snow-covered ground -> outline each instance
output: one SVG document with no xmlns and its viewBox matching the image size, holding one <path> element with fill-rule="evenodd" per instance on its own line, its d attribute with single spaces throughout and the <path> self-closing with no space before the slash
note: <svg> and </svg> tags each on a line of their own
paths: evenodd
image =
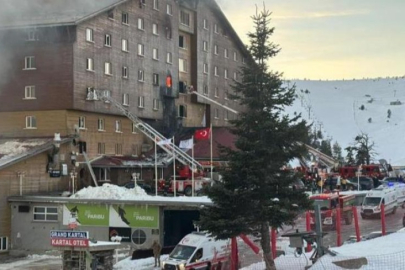
<svg viewBox="0 0 405 270">
<path fill-rule="evenodd" d="M 398 166 L 405 166 L 405 152 L 401 146 L 405 143 L 405 78 L 399 78 L 356 80 L 334 81 L 316 81 L 302 80 L 289 82 L 290 86 L 295 82 L 298 97 L 292 107 L 286 108 L 287 113 L 291 115 L 295 112 L 302 113 L 303 118 L 315 124 L 317 130 L 321 129 L 326 137 L 331 137 L 333 144 L 336 140 L 343 149 L 352 144 L 355 137 L 362 132 L 367 133 L 375 144 L 375 149 L 377 153 L 375 157 L 376 161 L 382 157 L 393 165 Z M 399 100 L 403 105 L 390 105 L 390 103 Z M 388 110 L 391 110 L 391 117 L 388 119 Z M 364 104 L 365 110 L 358 109 Z M 371 117 L 371 123 L 368 122 Z M 309 93 L 305 93 L 307 89 Z"/>
</svg>

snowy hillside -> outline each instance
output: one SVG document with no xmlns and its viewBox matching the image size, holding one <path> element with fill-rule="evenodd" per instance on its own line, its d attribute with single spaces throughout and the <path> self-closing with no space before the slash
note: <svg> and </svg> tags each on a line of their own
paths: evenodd
<svg viewBox="0 0 405 270">
<path fill-rule="evenodd" d="M 398 78 L 337 81 L 289 81 L 290 85 L 295 83 L 298 97 L 293 106 L 285 110 L 290 114 L 301 113 L 303 117 L 316 125 L 317 129 L 321 128 L 325 136 L 332 138 L 332 142 L 336 141 L 344 148 L 353 144 L 355 136 L 363 132 L 367 134 L 376 145 L 375 149 L 377 153 L 375 162 L 382 158 L 396 166 L 405 166 L 405 149 L 404 145 L 405 139 L 405 80 L 402 76 Z M 390 103 L 399 100 L 403 105 L 390 105 Z M 388 110 L 391 110 L 391 117 L 387 118 Z M 365 110 L 358 109 L 364 104 Z"/>
</svg>

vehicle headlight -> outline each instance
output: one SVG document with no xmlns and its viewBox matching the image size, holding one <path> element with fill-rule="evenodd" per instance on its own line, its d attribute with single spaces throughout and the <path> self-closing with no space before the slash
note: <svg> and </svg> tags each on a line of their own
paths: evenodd
<svg viewBox="0 0 405 270">
<path fill-rule="evenodd" d="M 179 264 L 178 267 L 179 270 L 185 270 L 185 264 L 183 263 L 181 264 Z"/>
<path fill-rule="evenodd" d="M 162 268 L 164 268 L 166 263 L 164 262 L 162 262 Z"/>
</svg>

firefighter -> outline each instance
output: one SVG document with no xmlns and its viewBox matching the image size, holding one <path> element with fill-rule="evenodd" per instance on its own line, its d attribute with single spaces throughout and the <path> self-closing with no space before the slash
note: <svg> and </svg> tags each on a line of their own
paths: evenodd
<svg viewBox="0 0 405 270">
<path fill-rule="evenodd" d="M 319 179 L 317 179 L 318 193 L 321 193 L 323 185 L 323 181 L 319 176 Z"/>
<path fill-rule="evenodd" d="M 342 176 L 341 181 L 341 186 L 342 190 L 346 190 L 347 186 L 347 180 L 345 176 Z"/>
</svg>

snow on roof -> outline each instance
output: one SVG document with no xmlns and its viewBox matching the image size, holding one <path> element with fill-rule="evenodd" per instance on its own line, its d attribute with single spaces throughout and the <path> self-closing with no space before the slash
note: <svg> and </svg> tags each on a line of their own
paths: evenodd
<svg viewBox="0 0 405 270">
<path fill-rule="evenodd" d="M 127 188 L 107 183 L 102 186 L 96 187 L 90 187 L 84 188 L 73 195 L 69 198 L 86 199 L 97 199 L 114 200 L 137 201 L 145 201 L 168 202 L 185 202 L 208 203 L 213 203 L 207 196 L 197 197 L 189 197 L 185 196 L 177 197 L 153 196 L 147 194 L 143 189 L 138 186 L 133 189 L 127 189 Z"/>
<path fill-rule="evenodd" d="M 32 151 L 42 146 L 46 147 L 54 140 L 50 138 L 43 139 L 35 138 L 37 139 L 0 139 L 0 167 L 10 162 L 17 160 L 22 157 L 26 156 L 28 154 Z"/>
</svg>

